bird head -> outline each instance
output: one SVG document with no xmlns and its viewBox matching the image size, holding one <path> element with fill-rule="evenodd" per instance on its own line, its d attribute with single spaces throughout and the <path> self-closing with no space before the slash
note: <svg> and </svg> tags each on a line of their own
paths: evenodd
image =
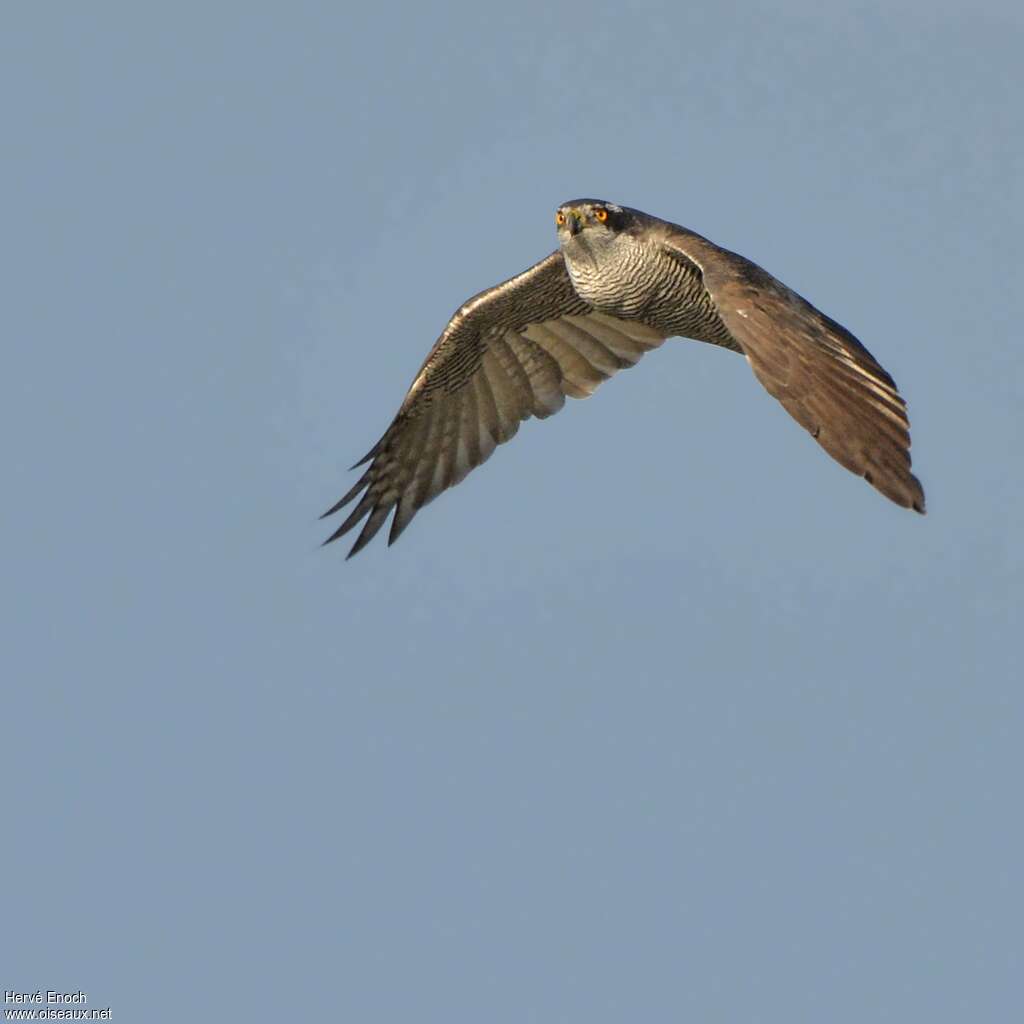
<svg viewBox="0 0 1024 1024">
<path fill-rule="evenodd" d="M 559 240 L 562 245 L 583 234 L 588 242 L 598 242 L 612 237 L 626 227 L 629 219 L 629 211 L 615 204 L 593 199 L 579 199 L 562 204 L 555 213 L 555 219 Z"/>
</svg>

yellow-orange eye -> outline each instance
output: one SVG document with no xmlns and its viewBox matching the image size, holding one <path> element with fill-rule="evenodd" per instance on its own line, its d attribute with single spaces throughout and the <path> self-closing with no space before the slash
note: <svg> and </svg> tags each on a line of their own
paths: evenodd
<svg viewBox="0 0 1024 1024">
<path fill-rule="evenodd" d="M 561 211 L 557 211 L 555 217 L 556 225 L 562 226 L 566 223 L 566 219 L 565 214 Z"/>
<path fill-rule="evenodd" d="M 608 214 L 607 210 L 602 208 L 596 209 L 594 214 L 597 220 L 602 223 L 606 222 L 608 218 Z"/>
</svg>

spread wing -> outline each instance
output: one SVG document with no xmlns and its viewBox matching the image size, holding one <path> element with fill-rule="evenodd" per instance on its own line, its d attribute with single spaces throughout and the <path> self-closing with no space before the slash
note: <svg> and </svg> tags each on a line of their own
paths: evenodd
<svg viewBox="0 0 1024 1024">
<path fill-rule="evenodd" d="M 670 252 L 697 265 L 721 320 L 741 347 L 759 381 L 838 463 L 866 480 L 896 504 L 925 512 L 923 487 L 911 471 L 909 423 L 904 402 L 891 376 L 853 335 L 757 265 L 675 225 L 664 240 Z"/>
<path fill-rule="evenodd" d="M 584 398 L 617 370 L 634 365 L 645 352 L 661 344 L 666 335 L 638 322 L 628 322 L 596 312 L 573 290 L 561 253 L 557 251 L 523 273 L 469 300 L 453 317 L 428 356 L 386 433 L 357 466 L 370 464 L 350 491 L 324 515 L 331 515 L 359 497 L 357 504 L 327 542 L 340 538 L 366 518 L 348 557 L 360 551 L 377 533 L 390 513 L 395 509 L 388 540 L 392 544 L 422 507 L 486 460 L 498 445 L 513 438 L 521 421 L 533 416 L 544 418 L 560 410 L 566 397 Z"/>
</svg>

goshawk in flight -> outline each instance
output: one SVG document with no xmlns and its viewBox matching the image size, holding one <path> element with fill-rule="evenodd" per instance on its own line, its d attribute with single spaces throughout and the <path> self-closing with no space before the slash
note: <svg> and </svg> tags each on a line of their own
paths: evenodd
<svg viewBox="0 0 1024 1024">
<path fill-rule="evenodd" d="M 348 556 L 364 548 L 394 509 L 388 542 L 393 543 L 422 506 L 463 478 L 517 432 L 520 420 L 557 413 L 566 397 L 585 398 L 616 371 L 634 365 L 646 351 L 677 335 L 719 345 L 744 355 L 761 383 L 833 458 L 897 504 L 925 512 L 924 491 L 911 470 L 909 426 L 905 406 L 891 377 L 852 334 L 755 264 L 686 229 L 633 209 L 583 198 L 560 206 L 555 215 L 560 248 L 526 271 L 470 299 L 454 315 L 426 359 L 388 430 L 358 465 L 370 464 L 356 484 L 325 516 L 360 498 L 329 542 L 345 534 L 367 518 Z"/>
</svg>

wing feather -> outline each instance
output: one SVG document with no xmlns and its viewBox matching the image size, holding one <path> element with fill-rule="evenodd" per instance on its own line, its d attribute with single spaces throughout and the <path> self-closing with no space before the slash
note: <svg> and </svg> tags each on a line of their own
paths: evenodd
<svg viewBox="0 0 1024 1024">
<path fill-rule="evenodd" d="M 670 252 L 690 261 L 699 271 L 719 317 L 746 356 L 758 380 L 837 462 L 866 480 L 895 503 L 924 513 L 926 500 L 920 483 L 911 471 L 909 422 L 905 403 L 890 375 L 852 334 L 757 265 L 685 229 L 666 225 L 664 241 Z"/>
<path fill-rule="evenodd" d="M 552 356 L 559 366 L 563 379 L 563 386 L 568 396 L 576 398 L 588 398 L 604 380 L 608 379 L 608 375 L 595 367 L 584 357 L 572 343 L 571 338 L 562 330 L 563 324 L 548 323 L 530 326 L 528 336 Z"/>
<path fill-rule="evenodd" d="M 495 440 L 500 444 L 512 439 L 518 431 L 521 418 L 521 413 L 525 406 L 526 399 L 519 389 L 517 381 L 506 373 L 493 349 L 489 347 L 484 353 L 481 366 L 482 378 L 489 387 L 494 400 L 498 421 L 498 433 Z"/>
<path fill-rule="evenodd" d="M 568 344 L 596 370 L 606 378 L 633 364 L 616 354 L 591 332 L 567 319 L 551 324 L 550 329 Z"/>
<path fill-rule="evenodd" d="M 363 549 L 394 511 L 387 542 L 393 543 L 425 504 L 487 460 L 497 445 L 511 439 L 525 418 L 550 416 L 563 406 L 566 397 L 587 397 L 602 382 L 618 370 L 635 364 L 644 352 L 664 342 L 665 335 L 652 328 L 594 312 L 574 291 L 560 252 L 555 252 L 522 274 L 469 300 L 453 317 L 416 376 L 392 424 L 359 465 L 370 463 L 355 485 L 325 515 L 332 514 L 358 498 L 355 507 L 327 542 L 343 536 L 365 520 L 348 557 Z"/>
<path fill-rule="evenodd" d="M 488 446 L 491 450 L 502 441 L 500 419 L 494 394 L 485 372 L 481 371 L 474 376 L 472 383 L 475 387 L 480 400 L 481 443 Z"/>
</svg>

